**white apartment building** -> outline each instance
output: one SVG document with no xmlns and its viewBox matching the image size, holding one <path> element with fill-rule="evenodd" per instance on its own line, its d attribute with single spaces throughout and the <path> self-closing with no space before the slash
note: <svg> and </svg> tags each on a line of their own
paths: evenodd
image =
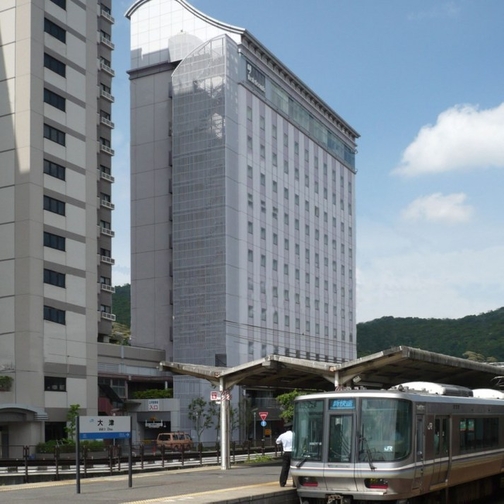
<svg viewBox="0 0 504 504">
<path fill-rule="evenodd" d="M 19 456 L 23 446 L 50 439 L 65 437 L 64 428 L 69 405 L 79 404 L 81 414 L 96 415 L 98 404 L 97 367 L 97 342 L 108 338 L 114 316 L 111 312 L 111 269 L 114 262 L 111 253 L 112 176 L 111 171 L 112 92 L 112 32 L 111 0 L 1 0 L 0 5 L 0 382 L 8 385 L 0 391 L 0 456 Z"/>
<path fill-rule="evenodd" d="M 183 0 L 137 0 L 126 13 L 131 22 L 131 132 L 132 332 L 134 344 L 166 350 L 167 359 L 204 365 L 235 366 L 273 353 L 318 361 L 339 362 L 356 358 L 355 283 L 355 160 L 357 132 L 248 31 L 208 17 Z M 207 385 L 187 377 L 174 377 L 174 390 L 183 410 L 194 396 L 207 396 Z"/>
</svg>

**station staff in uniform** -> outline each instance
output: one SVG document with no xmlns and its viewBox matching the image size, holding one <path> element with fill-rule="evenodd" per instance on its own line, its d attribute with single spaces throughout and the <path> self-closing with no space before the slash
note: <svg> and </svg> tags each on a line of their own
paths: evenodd
<svg viewBox="0 0 504 504">
<path fill-rule="evenodd" d="M 279 436 L 276 440 L 276 444 L 281 444 L 283 452 L 282 459 L 283 457 L 281 472 L 279 482 L 281 487 L 285 487 L 289 472 L 291 460 L 292 444 L 293 438 L 292 425 L 291 421 L 284 424 L 285 432 Z"/>
</svg>

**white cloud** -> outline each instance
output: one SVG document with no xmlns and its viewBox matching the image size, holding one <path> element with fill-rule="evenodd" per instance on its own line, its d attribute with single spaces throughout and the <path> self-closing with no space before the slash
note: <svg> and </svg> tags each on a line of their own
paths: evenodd
<svg viewBox="0 0 504 504">
<path fill-rule="evenodd" d="M 423 11 L 413 12 L 408 15 L 408 19 L 411 20 L 436 19 L 439 18 L 453 18 L 457 16 L 460 11 L 459 7 L 452 1 L 450 2 L 440 3 L 428 10 Z"/>
<path fill-rule="evenodd" d="M 409 176 L 414 176 L 427 173 L 437 173 L 465 169 L 470 169 L 492 167 L 504 167 L 504 103 L 492 109 L 479 110 L 477 106 L 467 105 L 453 107 L 443 112 L 438 116 L 436 124 L 423 126 L 414 141 L 405 149 L 399 166 L 394 169 L 393 173 Z"/>
<path fill-rule="evenodd" d="M 417 198 L 412 202 L 401 212 L 401 216 L 404 220 L 411 221 L 426 220 L 428 221 L 452 224 L 468 222 L 471 218 L 473 214 L 473 206 L 463 204 L 467 198 L 464 193 L 457 193 L 446 195 L 439 193 L 435 193 L 430 195 Z"/>
<path fill-rule="evenodd" d="M 424 250 L 418 251 L 413 250 L 381 257 L 369 257 L 369 261 L 360 262 L 357 272 L 357 322 L 363 322 L 386 316 L 432 318 L 458 318 L 503 307 L 504 291 L 504 246 L 484 248 L 444 252 Z"/>
</svg>

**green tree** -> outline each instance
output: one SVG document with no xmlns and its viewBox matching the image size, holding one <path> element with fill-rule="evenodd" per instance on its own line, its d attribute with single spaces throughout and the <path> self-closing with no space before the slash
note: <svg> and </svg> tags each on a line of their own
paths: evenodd
<svg viewBox="0 0 504 504">
<path fill-rule="evenodd" d="M 294 402 L 295 398 L 302 394 L 306 394 L 307 391 L 301 392 L 296 389 L 293 391 L 278 395 L 276 399 L 279 404 L 281 410 L 280 417 L 286 422 L 291 422 L 293 418 L 294 410 Z"/>
<path fill-rule="evenodd" d="M 463 357 L 464 357 L 469 360 L 480 362 L 497 362 L 497 359 L 494 357 L 486 357 L 482 354 L 472 351 L 467 350 L 469 351 L 464 352 Z"/>
<path fill-rule="evenodd" d="M 67 413 L 67 423 L 65 427 L 65 432 L 67 435 L 67 439 L 72 442 L 75 441 L 76 431 L 76 425 L 77 419 L 79 415 L 79 411 L 80 405 L 78 404 L 72 404 L 69 409 Z"/>
<path fill-rule="evenodd" d="M 204 431 L 212 426 L 213 420 L 212 413 L 208 410 L 209 406 L 207 402 L 201 397 L 195 397 L 191 402 L 188 407 L 188 417 L 191 422 L 193 422 L 194 428 L 197 434 L 198 445 L 201 439 L 201 435 Z"/>
</svg>

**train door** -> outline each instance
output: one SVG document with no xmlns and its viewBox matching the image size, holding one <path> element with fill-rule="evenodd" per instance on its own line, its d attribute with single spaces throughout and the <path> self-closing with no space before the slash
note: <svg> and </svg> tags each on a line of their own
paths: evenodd
<svg viewBox="0 0 504 504">
<path fill-rule="evenodd" d="M 328 491 L 355 491 L 356 487 L 354 471 L 355 445 L 355 416 L 352 411 L 347 414 L 333 414 L 329 415 L 329 434 L 327 448 L 327 464 L 324 470 L 324 477 Z"/>
<path fill-rule="evenodd" d="M 434 421 L 434 457 L 433 472 L 431 481 L 431 485 L 442 483 L 446 480 L 448 474 L 450 458 L 450 448 L 449 417 L 436 417 Z"/>
<path fill-rule="evenodd" d="M 420 488 L 421 490 L 424 471 L 424 461 L 425 453 L 424 438 L 425 440 L 424 431 L 424 415 L 417 415 L 416 424 L 415 456 L 415 467 L 414 476 L 412 484 L 412 488 L 415 489 Z"/>
</svg>

